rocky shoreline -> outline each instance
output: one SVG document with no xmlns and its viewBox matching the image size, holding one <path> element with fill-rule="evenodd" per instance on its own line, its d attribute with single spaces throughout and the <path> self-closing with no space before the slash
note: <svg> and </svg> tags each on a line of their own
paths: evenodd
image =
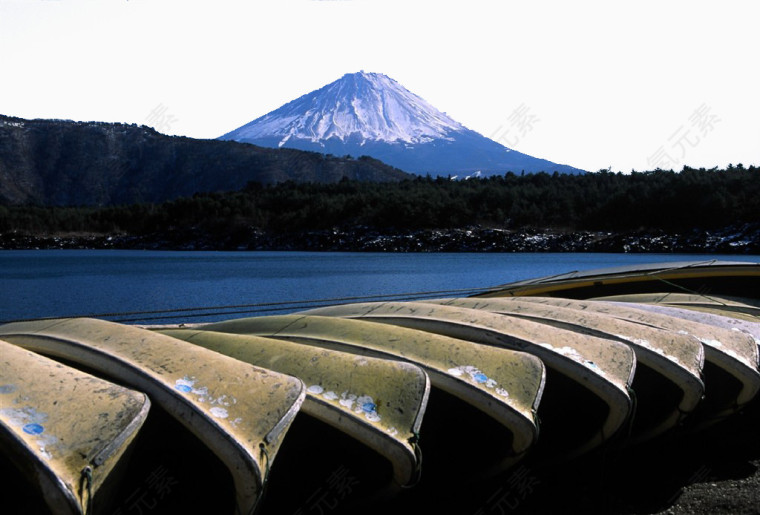
<svg viewBox="0 0 760 515">
<path fill-rule="evenodd" d="M 367 227 L 335 228 L 327 230 L 286 233 L 273 233 L 251 228 L 214 232 L 197 228 L 183 228 L 168 232 L 139 235 L 69 234 L 35 235 L 12 232 L 0 234 L 0 249 L 105 249 L 309 251 L 384 252 L 574 252 L 760 254 L 760 224 L 742 224 L 711 231 L 695 229 L 687 233 L 668 233 L 661 231 L 646 230 L 624 233 L 581 231 L 574 232 L 532 229 L 511 230 L 480 227 L 471 227 L 459 229 L 432 229 L 409 231 L 379 230 Z"/>
</svg>

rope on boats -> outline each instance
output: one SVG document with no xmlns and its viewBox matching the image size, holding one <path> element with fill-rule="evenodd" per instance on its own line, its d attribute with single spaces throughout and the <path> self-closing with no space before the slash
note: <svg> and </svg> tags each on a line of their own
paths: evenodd
<svg viewBox="0 0 760 515">
<path fill-rule="evenodd" d="M 88 515 L 92 513 L 92 481 L 93 483 L 92 467 L 88 465 L 82 470 L 80 480 L 80 498 L 84 499 L 86 494 L 87 500 L 83 506 L 85 515 Z"/>
<path fill-rule="evenodd" d="M 412 437 L 408 439 L 409 443 L 413 447 L 416 463 L 412 478 L 407 485 L 402 485 L 402 488 L 412 488 L 418 484 L 422 475 L 422 451 L 419 444 L 420 440 L 420 433 L 415 431 Z"/>
<path fill-rule="evenodd" d="M 226 315 L 248 314 L 283 311 L 294 311 L 317 307 L 363 301 L 384 300 L 400 300 L 407 301 L 428 299 L 443 296 L 482 293 L 493 291 L 493 287 L 412 292 L 392 294 L 383 294 L 360 296 L 352 296 L 316 299 L 307 299 L 290 301 L 211 306 L 193 307 L 159 310 L 150 310 L 81 314 L 30 318 L 0 321 L 0 324 L 16 322 L 23 322 L 53 320 L 64 318 L 105 318 L 120 323 L 149 321 L 184 318 L 197 318 Z"/>
<path fill-rule="evenodd" d="M 727 303 L 721 299 L 713 298 L 706 294 L 698 291 L 690 289 L 678 284 L 658 276 L 652 275 L 657 280 L 682 291 L 705 299 L 715 304 L 725 306 L 723 307 L 728 307 Z"/>
<path fill-rule="evenodd" d="M 295 311 L 311 308 L 362 301 L 393 300 L 406 301 L 421 300 L 450 295 L 469 295 L 495 292 L 503 289 L 508 285 L 458 289 L 370 295 L 274 302 L 180 308 L 160 310 L 149 310 L 103 313 L 92 313 L 5 320 L 0 320 L 0 324 L 15 322 L 22 322 L 52 320 L 64 318 L 103 318 L 122 323 L 130 323 L 185 318 L 183 319 L 228 315 L 266 313 L 282 311 Z M 657 276 L 664 271 L 660 269 L 646 274 L 672 287 L 710 300 L 715 303 L 724 304 L 720 299 L 713 299 L 703 293 L 689 289 Z M 686 266 L 672 267 L 664 270 L 668 271 L 715 263 L 716 259 L 703 262 L 691 263 Z M 524 283 L 528 285 L 545 282 L 548 278 L 544 277 Z M 567 272 L 553 277 L 565 277 Z"/>
<path fill-rule="evenodd" d="M 261 442 L 259 446 L 261 453 L 259 460 L 259 462 L 264 461 L 266 463 L 262 480 L 262 490 L 260 495 L 256 502 L 257 507 L 262 504 L 265 497 L 268 491 L 267 487 L 269 483 L 268 484 L 268 480 L 270 473 L 270 457 L 265 443 Z M 257 509 L 255 507 L 252 513 L 256 513 Z"/>
</svg>

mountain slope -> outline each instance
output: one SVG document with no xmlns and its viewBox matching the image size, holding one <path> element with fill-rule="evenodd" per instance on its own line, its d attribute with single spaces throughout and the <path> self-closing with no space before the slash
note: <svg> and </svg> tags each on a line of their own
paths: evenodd
<svg viewBox="0 0 760 515">
<path fill-rule="evenodd" d="M 340 79 L 293 101 L 220 137 L 224 140 L 231 140 L 276 148 L 286 147 L 342 155 L 368 155 L 412 173 L 437 175 L 470 174 L 479 171 L 486 175 L 503 173 L 507 171 L 582 173 L 582 170 L 540 159 L 512 150 L 463 126 L 390 78 L 381 74 L 360 72 L 345 75 Z"/>
<path fill-rule="evenodd" d="M 343 177 L 368 181 L 398 181 L 410 176 L 371 158 L 349 159 L 290 149 L 271 149 L 233 142 L 165 136 L 148 127 L 115 123 L 79 122 L 56 120 L 28 120 L 0 115 L 0 204 L 83 205 L 110 205 L 140 202 L 158 202 L 202 192 L 241 190 L 250 181 L 269 184 L 291 180 L 302 182 L 337 182 Z"/>
</svg>

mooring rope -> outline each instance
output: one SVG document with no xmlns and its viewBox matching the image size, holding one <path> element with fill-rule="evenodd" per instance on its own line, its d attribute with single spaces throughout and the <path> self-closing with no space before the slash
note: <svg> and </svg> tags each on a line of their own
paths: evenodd
<svg viewBox="0 0 760 515">
<path fill-rule="evenodd" d="M 86 494 L 87 499 L 83 506 L 83 510 L 86 515 L 92 514 L 92 507 L 93 503 L 92 494 L 92 481 L 93 483 L 92 467 L 88 465 L 81 471 L 80 484 L 80 498 L 84 499 Z"/>
<path fill-rule="evenodd" d="M 728 306 L 727 303 L 720 299 L 713 298 L 704 293 L 691 289 L 658 276 L 658 274 L 671 271 L 692 268 L 696 266 L 712 265 L 718 261 L 716 260 L 709 260 L 711 261 L 693 263 L 686 266 L 674 267 L 666 269 L 654 271 L 648 274 L 647 275 L 677 290 L 706 299 L 718 305 Z"/>
<path fill-rule="evenodd" d="M 420 445 L 420 433 L 415 431 L 412 437 L 407 440 L 413 448 L 416 462 L 412 477 L 407 485 L 401 485 L 401 488 L 412 488 L 418 484 L 422 475 L 422 458 L 423 460 L 422 451 Z"/>
<path fill-rule="evenodd" d="M 1 320 L 0 324 L 15 322 L 22 322 L 52 320 L 64 318 L 102 318 L 124 323 L 149 321 L 185 319 L 227 315 L 249 314 L 284 311 L 294 311 L 316 307 L 365 301 L 390 300 L 410 301 L 443 296 L 456 296 L 480 294 L 506 290 L 509 285 L 505 285 L 459 289 L 424 291 L 389 294 L 383 294 L 286 301 L 178 308 L 172 309 L 131 311 L 99 313 L 87 313 L 5 320 Z M 691 263 L 686 265 L 656 270 L 645 274 L 672 287 L 707 299 L 718 304 L 722 303 L 720 299 L 713 299 L 703 293 L 691 290 L 656 275 L 665 272 L 693 267 L 713 264 L 715 260 Z M 548 277 L 544 277 L 520 283 L 520 286 L 550 282 L 553 277 L 566 277 L 578 272 L 570 272 Z"/>
<path fill-rule="evenodd" d="M 305 299 L 289 301 L 271 302 L 178 308 L 173 309 L 132 311 L 97 313 L 83 313 L 70 315 L 39 317 L 0 321 L 0 324 L 15 322 L 23 322 L 52 320 L 64 318 L 102 318 L 111 319 L 115 322 L 130 322 L 149 321 L 184 318 L 199 318 L 213 316 L 295 310 L 354 302 L 377 300 L 419 300 L 441 296 L 476 294 L 491 291 L 493 287 L 477 287 L 464 289 L 440 290 L 401 293 L 338 297 L 317 299 Z"/>
</svg>

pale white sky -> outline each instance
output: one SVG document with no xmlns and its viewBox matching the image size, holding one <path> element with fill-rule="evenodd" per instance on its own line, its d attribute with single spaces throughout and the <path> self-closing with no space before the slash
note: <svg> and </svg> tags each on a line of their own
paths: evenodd
<svg viewBox="0 0 760 515">
<path fill-rule="evenodd" d="M 236 1 L 214 0 L 0 0 L 0 113 L 27 118 L 55 118 L 147 124 L 165 133 L 213 139 L 351 71 L 383 72 L 468 127 L 520 151 L 591 171 L 609 167 L 618 172 L 638 169 L 725 166 L 729 163 L 760 164 L 760 102 L 757 85 L 758 72 L 757 11 L 752 1 L 528 1 L 260 0 Z"/>
</svg>

